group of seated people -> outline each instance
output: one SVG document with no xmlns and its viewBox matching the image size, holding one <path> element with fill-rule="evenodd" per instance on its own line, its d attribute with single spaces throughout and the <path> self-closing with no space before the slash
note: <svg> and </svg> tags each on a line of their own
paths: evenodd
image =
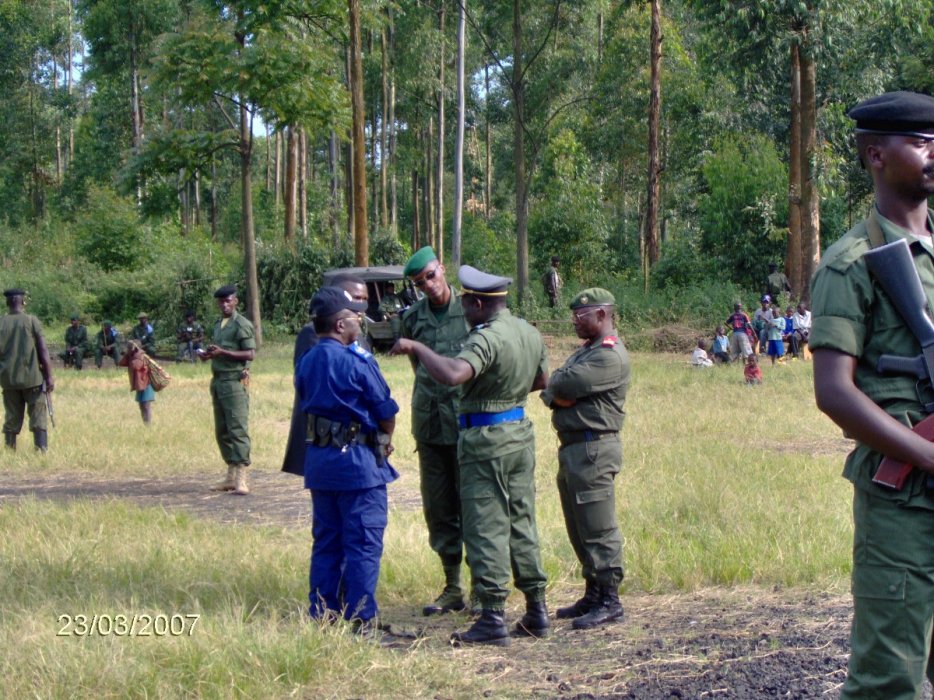
<svg viewBox="0 0 934 700">
<path fill-rule="evenodd" d="M 94 357 L 97 368 L 102 368 L 104 356 L 112 358 L 115 366 L 119 364 L 123 351 L 123 337 L 111 320 L 104 320 L 94 339 L 93 346 L 89 339 L 87 328 L 81 323 L 79 314 L 75 313 L 71 315 L 70 324 L 66 329 L 64 337 L 65 345 L 64 349 L 59 355 L 65 367 L 71 366 L 80 371 L 85 357 Z M 204 340 L 204 328 L 197 320 L 193 311 L 187 311 L 183 322 L 179 324 L 176 335 L 177 349 L 176 363 L 185 360 L 194 362 Z M 128 340 L 135 340 L 149 356 L 154 357 L 156 353 L 156 341 L 153 327 L 146 313 L 139 313 L 138 322 L 130 331 Z"/>
<path fill-rule="evenodd" d="M 744 312 L 741 303 L 734 304 L 734 312 L 726 321 L 725 325 L 717 326 L 712 342 L 706 339 L 699 339 L 692 355 L 691 364 L 700 367 L 709 367 L 715 363 L 728 364 L 740 357 L 745 361 L 760 355 L 767 355 L 773 364 L 783 361 L 786 351 L 796 358 L 804 359 L 811 326 L 811 313 L 803 301 L 795 306 L 788 305 L 783 314 L 778 304 L 774 303 L 770 295 L 763 295 L 760 301 L 761 306 L 754 314 L 752 319 Z"/>
</svg>

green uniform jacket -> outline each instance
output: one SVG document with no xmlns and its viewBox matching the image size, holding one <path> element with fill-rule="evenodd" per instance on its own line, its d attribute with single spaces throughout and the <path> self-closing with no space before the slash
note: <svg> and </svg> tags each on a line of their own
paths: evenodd
<svg viewBox="0 0 934 700">
<path fill-rule="evenodd" d="M 105 344 L 104 331 L 102 330 L 96 333 L 95 339 L 97 348 L 102 349 L 106 345 L 116 346 L 119 347 L 120 343 L 120 335 L 118 331 L 110 337 Z M 115 330 L 113 326 L 111 330 Z"/>
<path fill-rule="evenodd" d="M 628 353 L 621 341 L 612 333 L 583 346 L 570 356 L 563 366 L 550 377 L 548 387 L 541 395 L 543 401 L 553 409 L 552 424 L 559 433 L 585 431 L 617 432 L 621 430 L 625 417 L 624 404 L 630 381 L 631 368 Z M 552 397 L 575 400 L 575 405 L 565 408 L 552 405 Z"/>
<path fill-rule="evenodd" d="M 415 382 L 412 399 L 412 433 L 417 441 L 441 445 L 455 445 L 458 439 L 458 426 L 457 417 L 462 387 L 449 387 L 436 382 L 417 360 L 413 360 L 415 372 Z M 460 294 L 453 290 L 446 312 L 439 318 L 432 309 L 426 296 L 421 299 L 402 314 L 402 336 L 421 342 L 437 353 L 446 357 L 455 357 L 464 347 L 469 331 L 460 300 Z"/>
<path fill-rule="evenodd" d="M 547 374 L 547 360 L 545 347 L 539 332 L 525 321 L 512 316 L 508 309 L 503 309 L 493 315 L 488 322 L 474 327 L 470 332 L 464 349 L 456 356 L 470 364 L 474 371 L 474 377 L 463 385 L 464 389 L 460 404 L 460 413 L 504 412 L 518 406 L 524 406 L 535 379 L 540 374 Z M 524 430 L 503 429 L 495 430 L 498 426 L 466 431 L 462 435 L 459 457 L 462 463 L 508 454 L 526 448 L 528 436 Z"/>
<path fill-rule="evenodd" d="M 226 324 L 222 327 L 222 319 L 218 319 L 215 325 L 213 333 L 213 343 L 224 350 L 247 350 L 256 348 L 253 324 L 247 318 L 234 311 Z M 241 371 L 250 365 L 249 361 L 239 361 L 224 357 L 216 357 L 211 360 L 212 374 L 230 373 L 234 371 Z"/>
<path fill-rule="evenodd" d="M 832 349 L 857 358 L 854 380 L 858 388 L 890 415 L 909 427 L 920 421 L 924 415 L 916 390 L 916 378 L 905 375 L 881 376 L 874 370 L 880 354 L 914 357 L 922 351 L 919 344 L 887 297 L 872 280 L 863 256 L 871 247 L 865 221 L 859 223 L 827 250 L 812 280 L 812 329 L 808 344 L 812 350 Z M 881 454 L 858 442 L 846 461 L 843 475 L 857 487 L 879 497 L 921 508 L 934 509 L 934 501 L 924 496 L 925 476 L 919 469 L 914 471 L 903 489 L 895 491 L 873 484 L 871 479 L 881 460 Z M 934 309 L 934 250 L 876 212 L 887 243 L 907 238 L 930 308 Z M 928 228 L 934 231 L 934 218 L 929 214 Z"/>
<path fill-rule="evenodd" d="M 76 328 L 69 325 L 66 329 L 65 334 L 66 351 L 68 347 L 75 347 L 85 352 L 88 348 L 88 342 L 87 329 L 84 325 L 80 325 Z"/>
<path fill-rule="evenodd" d="M 0 318 L 0 386 L 4 389 L 27 389 L 40 386 L 43 380 L 37 349 L 37 344 L 42 337 L 41 324 L 37 318 L 24 312 L 15 314 L 8 314 Z"/>
</svg>

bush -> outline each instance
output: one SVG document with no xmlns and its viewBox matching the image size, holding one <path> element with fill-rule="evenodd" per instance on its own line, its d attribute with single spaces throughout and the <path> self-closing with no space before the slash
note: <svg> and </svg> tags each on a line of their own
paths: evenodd
<svg viewBox="0 0 934 700">
<path fill-rule="evenodd" d="M 77 251 L 89 261 L 107 271 L 138 269 L 148 261 L 145 233 L 133 203 L 129 200 L 118 196 L 108 189 L 93 187 L 89 190 L 87 205 L 76 219 Z"/>
</svg>

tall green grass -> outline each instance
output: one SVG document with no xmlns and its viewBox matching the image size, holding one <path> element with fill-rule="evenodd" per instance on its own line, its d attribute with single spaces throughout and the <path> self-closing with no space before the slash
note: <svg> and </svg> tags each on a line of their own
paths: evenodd
<svg viewBox="0 0 934 700">
<path fill-rule="evenodd" d="M 354 638 L 343 625 L 323 626 L 305 620 L 310 529 L 222 524 L 156 508 L 142 509 L 116 501 L 0 500 L 0 697 L 477 697 L 490 683 L 476 673 L 495 651 L 451 651 L 445 638 L 466 621 L 462 616 L 448 616 L 407 652 L 382 649 Z M 636 355 L 623 435 L 625 463 L 617 481 L 617 507 L 626 545 L 626 592 L 669 593 L 736 584 L 845 590 L 850 558 L 850 487 L 839 475 L 847 444 L 814 406 L 810 363 L 764 366 L 765 384 L 747 389 L 739 367 L 692 370 L 681 356 Z M 0 481 L 60 477 L 104 479 L 146 476 L 166 479 L 224 472 L 214 442 L 206 366 L 170 366 L 175 382 L 157 397 L 153 429 L 143 428 L 124 371 L 85 369 L 81 374 L 59 370 L 50 453 L 41 457 L 28 449 L 0 453 Z M 417 506 L 393 508 L 386 536 L 379 595 L 385 619 L 408 626 L 417 623 L 417 610 L 438 593 L 443 581 Z M 564 604 L 580 592 L 579 569 L 566 537 L 554 483 L 557 444 L 545 408 L 535 394 L 528 405 L 536 428 L 538 521 L 552 604 Z M 266 345 L 255 362 L 251 396 L 251 430 L 256 470 L 278 470 L 287 433 L 292 394 L 290 347 Z M 58 636 L 65 615 L 129 615 L 201 615 L 191 636 Z M 393 503 L 417 503 L 418 472 L 407 420 L 412 376 L 407 358 L 379 358 L 401 407 L 394 463 L 403 477 L 389 487 Z M 527 691 L 504 682 L 496 695 L 516 698 Z M 521 596 L 510 599 L 510 616 L 521 609 Z M 560 634 L 538 644 L 568 644 Z M 563 361 L 566 350 L 554 353 L 553 366 Z"/>
</svg>

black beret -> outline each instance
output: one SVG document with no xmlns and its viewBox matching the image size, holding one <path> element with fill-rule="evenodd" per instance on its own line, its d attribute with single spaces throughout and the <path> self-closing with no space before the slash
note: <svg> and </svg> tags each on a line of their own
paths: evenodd
<svg viewBox="0 0 934 700">
<path fill-rule="evenodd" d="M 459 268 L 458 277 L 462 285 L 464 294 L 484 296 L 506 296 L 508 286 L 512 284 L 513 279 L 498 276 L 483 272 L 469 265 L 464 265 Z"/>
<path fill-rule="evenodd" d="M 237 294 L 237 287 L 234 285 L 227 285 L 221 287 L 215 291 L 213 296 L 216 298 L 225 298 Z"/>
<path fill-rule="evenodd" d="M 909 91 L 895 91 L 872 97 L 858 104 L 847 112 L 847 116 L 856 121 L 856 131 L 862 133 L 901 134 L 917 136 L 924 138 L 934 138 L 934 97 Z"/>
<path fill-rule="evenodd" d="M 311 300 L 310 311 L 313 316 L 321 318 L 326 318 L 346 309 L 359 312 L 367 309 L 367 302 L 354 301 L 349 292 L 339 287 L 322 287 Z"/>
<path fill-rule="evenodd" d="M 15 296 L 25 296 L 26 292 L 24 290 L 17 288 L 12 288 L 4 291 L 3 293 L 5 297 L 9 298 Z"/>
</svg>

